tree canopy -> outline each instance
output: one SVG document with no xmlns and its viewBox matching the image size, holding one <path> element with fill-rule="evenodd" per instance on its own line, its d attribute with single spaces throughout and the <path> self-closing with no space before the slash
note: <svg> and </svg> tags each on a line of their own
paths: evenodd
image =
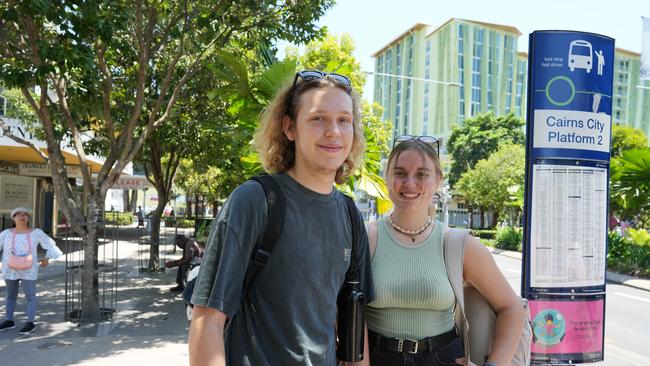
<svg viewBox="0 0 650 366">
<path fill-rule="evenodd" d="M 107 191 L 141 149 L 148 138 L 170 118 L 186 84 L 206 64 L 209 57 L 233 44 L 245 49 L 252 49 L 280 38 L 301 44 L 323 34 L 316 22 L 332 4 L 332 0 L 277 1 L 268 0 L 247 1 L 91 0 L 81 2 L 30 0 L 10 0 L 0 2 L 0 80 L 7 88 L 19 90 L 38 118 L 47 147 L 46 152 L 31 146 L 50 166 L 55 194 L 60 207 L 72 229 L 86 240 L 82 278 L 84 316 L 96 321 L 100 314 L 97 296 L 97 231 Z M 82 176 L 82 194 L 77 196 L 71 187 L 61 144 L 67 144 L 75 150 Z M 92 168 L 90 155 L 104 153 L 99 168 Z"/>
<path fill-rule="evenodd" d="M 648 147 L 648 138 L 642 130 L 627 126 L 616 124 L 612 125 L 611 150 L 611 157 L 614 158 L 620 156 L 623 151 Z"/>
<path fill-rule="evenodd" d="M 505 144 L 487 158 L 479 161 L 474 167 L 465 172 L 457 183 L 456 188 L 471 205 L 484 208 L 492 208 L 497 216 L 506 207 L 517 207 L 517 193 L 524 184 L 525 164 L 525 149 L 522 145 Z"/>
<path fill-rule="evenodd" d="M 610 193 L 611 197 L 610 204 L 612 210 L 615 211 L 621 218 L 638 221 L 642 226 L 650 220 L 650 149 L 646 148 L 641 149 L 623 150 L 620 156 L 612 160 L 610 181 L 611 183 L 611 189 Z"/>
<path fill-rule="evenodd" d="M 453 188 L 464 172 L 474 167 L 479 160 L 486 159 L 503 144 L 510 143 L 524 145 L 525 137 L 522 127 L 526 123 L 512 114 L 504 116 L 496 116 L 489 112 L 465 120 L 462 126 L 454 126 L 447 144 L 447 149 L 452 159 L 448 180 L 451 187 Z"/>
<path fill-rule="evenodd" d="M 289 47 L 287 50 L 287 58 L 297 60 L 300 69 L 311 69 L 339 73 L 349 77 L 352 85 L 359 94 L 362 94 L 363 88 L 366 82 L 366 75 L 362 72 L 360 63 L 353 55 L 355 47 L 354 41 L 349 34 L 344 34 L 339 37 L 329 34 L 322 39 L 317 39 L 307 43 L 304 53 L 300 53 L 296 47 Z"/>
</svg>

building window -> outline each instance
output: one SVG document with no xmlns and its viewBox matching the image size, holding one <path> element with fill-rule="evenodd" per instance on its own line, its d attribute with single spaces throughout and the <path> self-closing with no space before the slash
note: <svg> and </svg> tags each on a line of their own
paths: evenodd
<svg viewBox="0 0 650 366">
<path fill-rule="evenodd" d="M 396 95 L 397 93 L 396 109 L 394 121 L 395 121 L 395 126 L 396 128 L 399 121 L 401 106 L 401 99 L 402 79 L 398 77 L 397 82 L 397 86 Z M 396 50 L 396 71 L 397 75 L 401 75 L 402 69 L 401 50 L 401 46 L 402 45 L 398 44 Z"/>
<path fill-rule="evenodd" d="M 515 57 L 514 40 L 507 36 L 506 35 L 504 43 L 504 49 L 506 65 L 507 69 L 506 70 L 507 75 L 506 84 L 506 99 L 505 112 L 506 114 L 510 113 L 511 109 L 512 97 L 513 86 L 514 72 L 514 59 Z"/>
<path fill-rule="evenodd" d="M 481 108 L 481 69 L 483 53 L 483 49 L 484 29 L 474 29 L 474 43 L 472 59 L 472 79 L 471 110 L 472 116 L 480 112 Z"/>
<path fill-rule="evenodd" d="M 383 85 L 384 89 L 383 96 L 383 100 L 384 114 L 383 116 L 384 120 L 389 119 L 389 110 L 391 98 L 391 92 L 392 78 L 384 78 L 385 82 Z M 392 73 L 392 51 L 388 50 L 384 59 L 384 73 Z"/>
<path fill-rule="evenodd" d="M 429 113 L 428 109 L 429 103 L 428 99 L 429 97 L 429 84 L 427 81 L 424 86 L 423 107 L 423 124 L 422 131 L 423 129 L 423 134 L 427 134 L 428 128 L 428 119 Z M 431 46 L 431 42 L 429 39 L 426 43 L 425 52 L 425 76 L 424 74 L 425 79 L 430 79 L 430 68 Z"/>
</svg>

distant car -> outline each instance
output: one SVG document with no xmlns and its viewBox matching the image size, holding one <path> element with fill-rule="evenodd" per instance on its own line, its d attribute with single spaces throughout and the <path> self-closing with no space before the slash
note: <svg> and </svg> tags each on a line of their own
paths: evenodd
<svg viewBox="0 0 650 366">
<path fill-rule="evenodd" d="M 570 43 L 570 46 L 568 60 L 568 65 L 572 73 L 576 68 L 580 68 L 585 69 L 587 73 L 590 73 L 592 66 L 592 62 L 593 56 L 591 43 L 583 40 L 575 40 Z"/>
</svg>

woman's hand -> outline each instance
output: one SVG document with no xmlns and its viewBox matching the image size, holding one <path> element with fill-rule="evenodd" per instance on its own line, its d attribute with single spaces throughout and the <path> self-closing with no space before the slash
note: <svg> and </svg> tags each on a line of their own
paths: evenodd
<svg viewBox="0 0 650 366">
<path fill-rule="evenodd" d="M 40 262 L 40 266 L 43 267 L 47 267 L 49 264 L 49 260 L 50 259 L 46 258 L 39 261 Z"/>
</svg>

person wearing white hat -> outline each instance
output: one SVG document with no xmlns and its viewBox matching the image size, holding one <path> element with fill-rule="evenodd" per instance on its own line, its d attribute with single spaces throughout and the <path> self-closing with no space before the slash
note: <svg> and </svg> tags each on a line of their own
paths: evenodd
<svg viewBox="0 0 650 366">
<path fill-rule="evenodd" d="M 16 327 L 13 317 L 16 305 L 19 285 L 21 283 L 27 302 L 27 323 L 19 330 L 19 334 L 29 334 L 35 330 L 34 322 L 37 302 L 36 285 L 39 264 L 44 267 L 49 264 L 49 259 L 58 258 L 62 253 L 53 240 L 40 229 L 30 229 L 29 224 L 31 210 L 24 207 L 17 207 L 11 211 L 11 216 L 15 223 L 15 229 L 6 229 L 0 233 L 0 258 L 2 262 L 2 275 L 6 284 L 6 320 L 0 324 L 0 332 Z M 47 251 L 43 259 L 37 259 L 37 249 L 39 245 Z"/>
</svg>

